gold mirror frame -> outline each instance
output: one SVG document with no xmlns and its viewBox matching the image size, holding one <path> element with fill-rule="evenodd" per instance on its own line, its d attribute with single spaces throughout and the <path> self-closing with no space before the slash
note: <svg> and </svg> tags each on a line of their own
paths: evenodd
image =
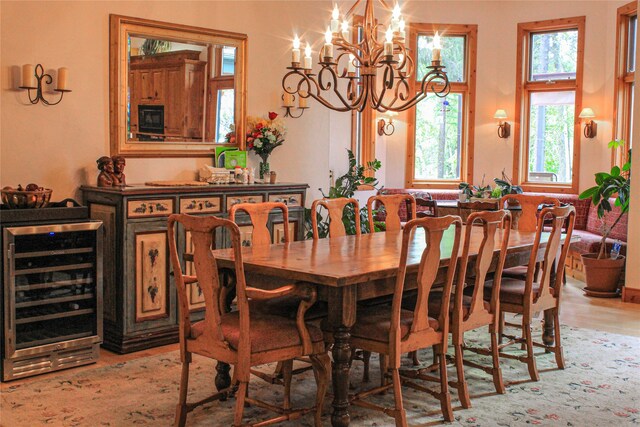
<svg viewBox="0 0 640 427">
<path fill-rule="evenodd" d="M 232 46 L 236 48 L 235 82 L 235 103 L 234 118 L 236 135 L 244 135 L 246 118 L 247 56 L 247 34 L 230 32 L 111 14 L 110 21 L 109 75 L 110 79 L 110 147 L 111 155 L 120 155 L 126 157 L 204 157 L 213 156 L 215 147 L 224 146 L 236 146 L 240 149 L 244 150 L 244 138 L 237 138 L 238 144 L 228 144 L 212 142 L 174 142 L 169 144 L 162 142 L 130 142 L 127 137 L 127 90 L 129 77 L 127 55 L 127 38 L 129 34 L 144 35 L 181 41 Z"/>
</svg>

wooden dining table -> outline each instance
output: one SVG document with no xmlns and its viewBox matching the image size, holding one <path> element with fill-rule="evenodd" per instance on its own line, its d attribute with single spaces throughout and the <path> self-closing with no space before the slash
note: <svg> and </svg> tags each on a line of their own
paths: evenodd
<svg viewBox="0 0 640 427">
<path fill-rule="evenodd" d="M 333 332 L 332 365 L 333 396 L 331 421 L 333 426 L 348 426 L 350 422 L 348 393 L 351 356 L 350 331 L 357 318 L 357 302 L 387 295 L 392 295 L 398 268 L 403 231 L 337 237 L 328 239 L 298 241 L 290 243 L 243 248 L 243 263 L 248 285 L 269 288 L 294 283 L 315 284 L 318 292 L 318 299 L 327 303 L 329 326 Z M 527 264 L 533 247 L 535 233 L 512 230 L 504 268 Z M 423 229 L 416 229 L 413 233 L 410 245 L 405 289 L 414 288 L 420 259 L 426 244 Z M 446 231 L 441 244 L 442 253 L 437 282 L 443 283 L 453 246 L 453 228 Z M 473 270 L 482 236 L 482 227 L 475 227 L 471 235 L 469 269 Z M 230 248 L 213 250 L 219 268 L 233 268 L 233 254 Z M 553 315 L 545 313 L 543 341 L 548 345 L 553 345 Z M 230 384 L 229 371 L 223 367 L 218 369 L 217 387 L 221 387 Z M 549 233 L 543 233 L 538 258 L 542 259 Z M 497 236 L 495 240 L 500 241 L 501 236 Z M 491 269 L 495 268 L 495 260 Z"/>
</svg>

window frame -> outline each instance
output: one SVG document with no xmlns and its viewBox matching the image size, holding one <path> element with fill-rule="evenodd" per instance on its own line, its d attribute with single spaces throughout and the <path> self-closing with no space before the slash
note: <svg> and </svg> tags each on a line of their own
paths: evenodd
<svg viewBox="0 0 640 427">
<path fill-rule="evenodd" d="M 632 104 L 631 87 L 635 85 L 635 72 L 627 72 L 627 66 L 629 55 L 629 31 L 631 19 L 634 15 L 637 19 L 637 2 L 634 1 L 617 8 L 616 35 L 615 66 L 613 126 L 613 131 L 614 139 L 622 139 L 625 141 L 624 146 L 617 149 L 612 152 L 612 165 L 623 165 L 626 161 L 626 154 L 630 148 L 631 138 Z M 637 67 L 637 57 L 635 66 Z"/>
<path fill-rule="evenodd" d="M 463 112 L 461 125 L 462 131 L 460 161 L 460 179 L 415 179 L 415 138 L 417 105 L 408 110 L 407 143 L 407 150 L 405 170 L 405 188 L 444 189 L 457 189 L 461 182 L 473 182 L 473 171 L 475 119 L 476 77 L 477 51 L 477 36 L 478 26 L 474 24 L 449 24 L 411 23 L 408 30 L 410 55 L 417 68 L 417 37 L 421 35 L 428 36 L 434 36 L 437 30 L 442 36 L 465 36 L 465 77 L 464 82 L 450 82 L 451 93 L 462 93 Z M 414 77 L 410 83 L 411 90 L 415 95 L 417 84 L 417 72 L 414 72 Z"/>
<path fill-rule="evenodd" d="M 514 183 L 520 185 L 524 191 L 551 193 L 566 193 L 577 194 L 579 187 L 580 165 L 580 144 L 582 135 L 581 122 L 579 114 L 582 109 L 583 76 L 584 70 L 585 16 L 531 22 L 518 24 L 517 35 L 516 70 L 516 107 L 514 117 L 514 142 L 513 175 Z M 562 91 L 575 91 L 574 116 L 573 157 L 571 183 L 556 183 L 550 182 L 528 181 L 529 163 L 529 137 L 530 101 L 531 93 L 542 92 L 559 92 Z M 576 29 L 578 33 L 576 60 L 576 78 L 551 81 L 529 81 L 530 63 L 531 57 L 530 43 L 532 34 L 561 31 Z"/>
</svg>

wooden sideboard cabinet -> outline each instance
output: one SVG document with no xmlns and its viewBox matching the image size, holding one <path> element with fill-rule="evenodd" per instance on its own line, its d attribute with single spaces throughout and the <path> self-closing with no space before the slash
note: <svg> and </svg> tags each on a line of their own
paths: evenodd
<svg viewBox="0 0 640 427">
<path fill-rule="evenodd" d="M 103 346 L 120 354 L 166 344 L 178 342 L 177 299 L 169 257 L 167 230 L 167 217 L 173 213 L 182 213 L 228 217 L 228 211 L 233 204 L 244 202 L 283 201 L 289 206 L 289 226 L 297 240 L 304 238 L 304 209 L 307 184 L 277 184 L 171 187 L 131 186 L 125 188 L 82 186 L 83 199 L 90 211 L 90 218 L 103 221 L 105 231 L 104 242 L 103 299 L 104 339 Z M 204 300 L 196 283 L 189 293 L 193 319 L 198 320 L 203 317 Z M 275 240 L 280 240 L 284 229 L 282 214 L 274 210 L 270 216 L 269 225 Z M 178 227 L 176 239 L 181 260 L 191 244 L 190 236 Z M 242 234 L 250 240 L 251 227 L 247 216 L 239 213 L 237 218 Z M 215 245 L 220 248 L 229 246 L 229 237 L 220 232 L 215 238 Z M 192 265 L 184 265 L 185 271 L 191 271 Z"/>
</svg>

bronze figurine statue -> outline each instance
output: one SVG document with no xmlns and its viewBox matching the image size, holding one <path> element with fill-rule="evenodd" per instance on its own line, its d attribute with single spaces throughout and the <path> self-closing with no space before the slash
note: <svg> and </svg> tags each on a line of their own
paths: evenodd
<svg viewBox="0 0 640 427">
<path fill-rule="evenodd" d="M 100 172 L 97 179 L 97 187 L 110 187 L 114 186 L 114 165 L 113 160 L 107 156 L 103 156 L 96 160 L 97 165 Z"/>
<path fill-rule="evenodd" d="M 124 169 L 126 165 L 126 159 L 122 156 L 117 155 L 112 157 L 113 165 L 114 169 L 113 178 L 114 181 L 113 186 L 126 186 L 126 180 L 124 172 Z"/>
</svg>

